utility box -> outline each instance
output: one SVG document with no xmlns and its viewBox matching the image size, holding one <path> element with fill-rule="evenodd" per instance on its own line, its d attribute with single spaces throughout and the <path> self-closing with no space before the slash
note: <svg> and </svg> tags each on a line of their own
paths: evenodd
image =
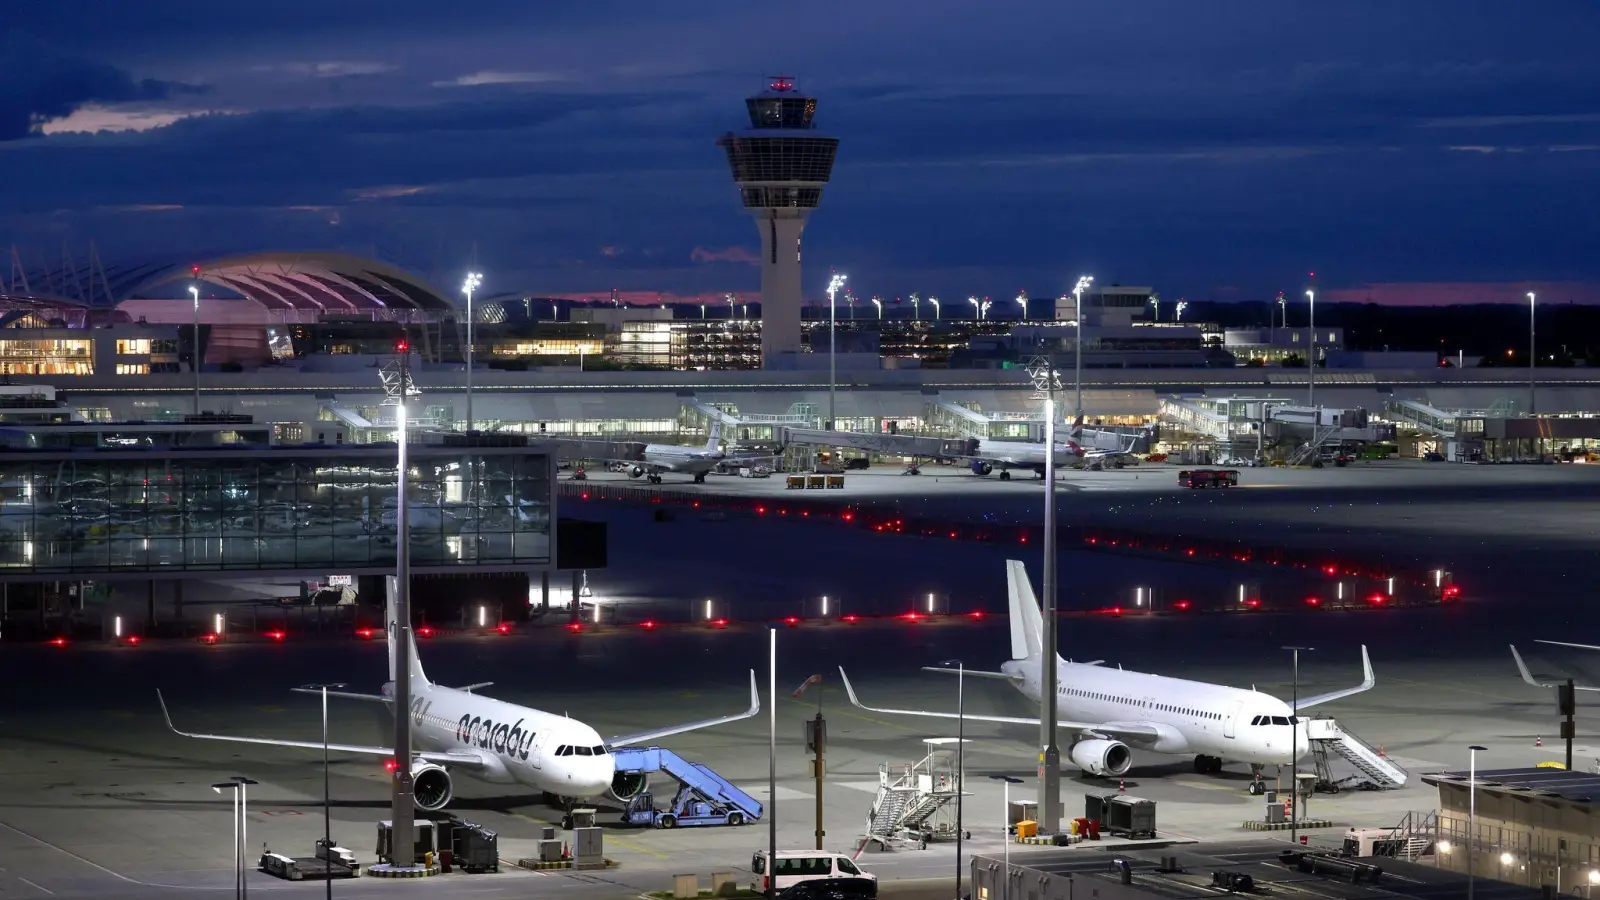
<svg viewBox="0 0 1600 900">
<path fill-rule="evenodd" d="M 451 831 L 451 849 L 453 853 L 453 864 L 468 872 L 498 871 L 498 836 L 496 832 L 471 822 L 456 822 Z"/>
<path fill-rule="evenodd" d="M 435 823 L 427 820 L 415 820 L 413 824 L 414 828 L 414 846 L 415 860 L 420 862 L 427 853 L 433 852 L 436 848 L 435 835 Z M 378 823 L 378 835 L 376 855 L 379 860 L 386 863 L 394 863 L 394 855 L 391 851 L 393 824 L 391 820 L 383 820 Z"/>
<path fill-rule="evenodd" d="M 1112 834 L 1132 838 L 1156 838 L 1156 803 L 1152 800 L 1117 794 L 1106 803 L 1106 818 L 1104 822 L 1105 830 Z"/>
<path fill-rule="evenodd" d="M 1084 817 L 1090 821 L 1105 824 L 1108 819 L 1107 806 L 1111 800 L 1121 795 L 1115 792 L 1100 793 L 1085 793 L 1085 808 Z"/>
<path fill-rule="evenodd" d="M 542 862 L 556 862 L 562 860 L 562 841 L 555 839 L 541 839 L 536 842 L 536 858 Z"/>
<path fill-rule="evenodd" d="M 738 872 L 713 872 L 711 876 L 712 894 L 718 897 L 730 897 L 738 892 Z"/>
<path fill-rule="evenodd" d="M 1038 821 L 1038 801 L 1022 800 L 1012 800 L 1008 812 L 1008 826 L 1014 826 L 1023 821 Z"/>
<path fill-rule="evenodd" d="M 594 826 L 574 829 L 572 850 L 575 869 L 593 868 L 600 868 L 604 867 L 603 842 L 603 833 L 601 828 Z"/>
<path fill-rule="evenodd" d="M 820 749 L 825 751 L 827 743 L 827 731 L 826 720 L 819 715 L 805 720 L 805 738 L 806 752 L 815 754 Z"/>
<path fill-rule="evenodd" d="M 673 897 L 677 900 L 690 900 L 699 896 L 699 879 L 697 874 L 680 874 L 672 876 L 674 880 Z"/>
</svg>

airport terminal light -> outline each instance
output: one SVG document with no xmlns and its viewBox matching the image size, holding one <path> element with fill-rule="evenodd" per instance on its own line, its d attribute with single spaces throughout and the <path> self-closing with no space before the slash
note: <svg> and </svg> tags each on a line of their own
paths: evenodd
<svg viewBox="0 0 1600 900">
<path fill-rule="evenodd" d="M 993 303 L 986 299 L 982 301 L 980 308 L 980 320 L 986 320 L 987 312 Z"/>
<path fill-rule="evenodd" d="M 974 321 L 980 320 L 981 316 L 981 309 L 980 302 L 976 296 L 969 296 L 968 301 L 974 308 Z"/>
<path fill-rule="evenodd" d="M 1073 292 L 1075 300 L 1074 306 L 1075 316 L 1075 350 L 1074 357 L 1075 379 L 1075 420 L 1081 420 L 1083 413 L 1082 390 L 1082 335 L 1084 319 L 1082 308 L 1082 294 L 1092 284 L 1093 275 L 1084 275 L 1078 279 Z"/>
<path fill-rule="evenodd" d="M 1151 296 L 1148 302 L 1153 308 L 1153 321 L 1159 322 L 1159 298 L 1155 296 Z"/>
<path fill-rule="evenodd" d="M 1011 785 L 1021 783 L 1022 779 L 1005 775 L 989 775 L 991 779 L 1000 781 L 1004 784 L 1003 793 L 1003 808 L 1002 825 L 1004 846 L 1004 878 L 1000 900 L 1009 900 L 1009 884 L 1011 880 L 1011 874 L 1009 864 L 1009 849 L 1011 844 L 1009 814 L 1010 816 L 1009 789 Z"/>
<path fill-rule="evenodd" d="M 1468 859 L 1467 866 L 1468 877 L 1467 892 L 1467 900 L 1473 900 L 1475 873 L 1475 852 L 1477 840 L 1476 825 L 1476 753 L 1488 749 L 1480 745 L 1470 745 L 1469 750 L 1469 816 L 1467 846 Z"/>
<path fill-rule="evenodd" d="M 239 795 L 242 785 L 235 781 L 214 783 L 212 787 L 215 793 L 221 794 L 225 790 L 230 791 L 232 800 L 232 813 L 234 888 L 236 898 L 241 896 L 243 874 L 241 866 L 241 850 L 239 830 L 240 825 L 239 808 Z"/>
<path fill-rule="evenodd" d="M 964 661 L 959 659 L 945 660 L 940 665 L 947 668 L 952 666 L 956 667 L 958 675 L 957 684 L 958 688 L 957 709 L 958 730 L 956 787 L 956 873 L 955 898 L 962 898 L 963 862 L 963 848 L 964 750 Z"/>
<path fill-rule="evenodd" d="M 1060 387 L 1060 377 L 1049 357 L 1040 357 L 1030 361 L 1027 371 L 1032 381 L 1036 398 L 1044 401 L 1044 463 L 1045 491 L 1043 534 L 1043 577 L 1042 618 L 1044 625 L 1040 678 L 1040 739 L 1041 755 L 1038 819 L 1042 833 L 1053 834 L 1058 831 L 1060 823 L 1060 752 L 1056 724 L 1058 720 L 1057 667 L 1058 622 L 1057 611 L 1057 542 L 1055 490 L 1056 470 L 1055 422 L 1057 414 L 1055 396 Z"/>
<path fill-rule="evenodd" d="M 1316 359 L 1316 337 L 1314 321 L 1314 307 L 1315 291 L 1309 289 L 1305 292 L 1308 299 L 1308 393 L 1308 406 L 1315 410 L 1314 393 L 1314 386 Z M 1315 441 L 1316 430 L 1320 422 L 1320 416 L 1313 421 L 1312 434 Z"/>
<path fill-rule="evenodd" d="M 914 320 L 920 320 L 920 298 L 917 293 L 913 292 L 910 297 L 914 310 Z"/>
<path fill-rule="evenodd" d="M 1292 680 L 1291 731 L 1290 753 L 1291 759 L 1291 796 L 1295 798 L 1291 811 L 1291 845 L 1298 843 L 1298 821 L 1301 816 L 1302 804 L 1298 795 L 1298 740 L 1300 733 L 1298 710 L 1298 657 L 1302 651 L 1311 652 L 1314 648 L 1302 646 L 1285 646 L 1280 648 L 1292 652 Z"/>
<path fill-rule="evenodd" d="M 935 321 L 939 320 L 940 316 L 940 300 L 936 297 L 930 297 L 929 301 L 933 306 L 935 314 Z"/>
<path fill-rule="evenodd" d="M 1028 317 L 1028 298 L 1025 291 L 1019 293 L 1015 300 L 1020 305 L 1019 321 L 1026 321 Z"/>
<path fill-rule="evenodd" d="M 1536 398 L 1535 375 L 1536 357 L 1535 334 L 1535 320 L 1536 294 L 1528 291 L 1527 296 L 1530 302 L 1529 339 L 1529 384 L 1530 394 L 1529 415 L 1536 414 Z"/>
<path fill-rule="evenodd" d="M 1180 322 L 1183 313 L 1188 305 L 1187 301 L 1180 299 L 1177 303 L 1175 309 L 1175 321 Z"/>
<path fill-rule="evenodd" d="M 844 274 L 833 273 L 826 292 L 829 299 L 829 404 L 827 430 L 833 430 L 835 426 L 836 363 L 836 324 L 835 301 L 837 292 L 845 286 L 848 276 Z"/>
<path fill-rule="evenodd" d="M 197 285 L 191 285 L 188 290 L 193 299 L 192 367 L 194 382 L 194 414 L 198 416 L 201 412 L 200 387 L 200 370 L 201 360 L 199 323 L 199 289 Z"/>
<path fill-rule="evenodd" d="M 462 289 L 466 296 L 466 349 L 465 353 L 466 371 L 466 431 L 471 432 L 474 424 L 473 409 L 472 373 L 474 346 L 474 332 L 473 295 L 476 288 L 481 284 L 482 274 L 475 272 L 468 272 Z"/>
<path fill-rule="evenodd" d="M 324 826 L 323 857 L 325 866 L 332 861 L 331 820 L 331 799 L 329 771 L 328 690 L 343 690 L 347 685 L 342 683 L 306 685 L 307 689 L 321 692 L 321 706 L 323 742 L 324 795 Z M 332 877 L 324 878 L 326 885 L 326 897 L 332 898 Z"/>
<path fill-rule="evenodd" d="M 883 305 L 881 299 L 875 296 L 871 298 L 871 301 L 876 308 L 877 318 L 881 321 L 883 317 Z"/>
</svg>

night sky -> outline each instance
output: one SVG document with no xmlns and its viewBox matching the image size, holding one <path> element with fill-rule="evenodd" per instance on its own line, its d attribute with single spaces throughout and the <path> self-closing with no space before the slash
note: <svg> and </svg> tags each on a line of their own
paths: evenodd
<svg viewBox="0 0 1600 900">
<path fill-rule="evenodd" d="M 1264 299 L 1281 288 L 1298 297 L 1313 269 L 1326 298 L 1407 302 L 1518 299 L 1528 283 L 1549 300 L 1600 300 L 1595 224 L 1600 208 L 1600 8 L 1590 1 L 1234 0 L 1228 1 L 817 0 L 792 3 L 439 0 L 7 0 L 0 60 L 0 238 L 38 259 L 95 242 L 107 262 L 271 249 L 340 249 L 395 261 L 453 288 L 475 248 L 488 292 L 689 294 L 757 291 L 756 229 L 739 207 L 716 137 L 743 124 L 743 98 L 782 72 L 819 98 L 818 125 L 843 139 L 834 177 L 804 239 L 808 294 L 820 296 L 831 266 L 848 272 L 859 295 L 1062 293 L 1082 271 L 1105 283 L 1154 284 L 1166 298 Z"/>
</svg>

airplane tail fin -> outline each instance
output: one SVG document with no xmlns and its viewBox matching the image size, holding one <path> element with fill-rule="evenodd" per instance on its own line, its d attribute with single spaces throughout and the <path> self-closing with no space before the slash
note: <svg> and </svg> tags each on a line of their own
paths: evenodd
<svg viewBox="0 0 1600 900">
<path fill-rule="evenodd" d="M 1042 653 L 1043 620 L 1040 608 L 1024 564 L 1016 560 L 1007 560 L 1007 572 L 1009 603 L 1009 616 L 1013 659 L 1039 659 Z"/>
<path fill-rule="evenodd" d="M 396 613 L 396 592 L 397 584 L 395 576 L 387 576 L 385 580 L 386 584 L 386 605 L 385 626 L 389 655 L 389 676 L 391 681 L 397 680 L 396 674 L 397 649 L 401 631 Z M 429 683 L 421 664 L 411 629 L 407 628 L 405 634 L 409 651 L 409 679 L 414 682 Z"/>
<path fill-rule="evenodd" d="M 712 421 L 709 432 L 708 440 L 705 448 L 707 451 L 716 452 L 719 448 L 721 437 L 721 432 L 722 422 L 720 416 Z"/>
</svg>

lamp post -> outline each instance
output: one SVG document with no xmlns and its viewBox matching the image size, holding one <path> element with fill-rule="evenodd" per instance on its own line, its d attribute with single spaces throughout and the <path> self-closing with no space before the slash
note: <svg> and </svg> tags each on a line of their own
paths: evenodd
<svg viewBox="0 0 1600 900">
<path fill-rule="evenodd" d="M 935 321 L 940 320 L 940 311 L 941 307 L 940 302 L 937 297 L 930 297 L 929 301 L 933 306 L 935 314 Z"/>
<path fill-rule="evenodd" d="M 1149 303 L 1153 308 L 1153 321 L 1159 322 L 1159 297 L 1152 295 L 1149 299 Z"/>
<path fill-rule="evenodd" d="M 480 273 L 468 272 L 462 289 L 466 295 L 467 304 L 466 313 L 467 318 L 466 339 L 467 343 L 465 355 L 466 367 L 466 431 L 473 431 L 473 410 L 472 377 L 474 341 L 473 328 L 473 306 L 472 302 L 474 291 L 481 283 L 482 277 Z"/>
<path fill-rule="evenodd" d="M 1530 400 L 1529 411 L 1530 415 L 1536 414 L 1536 397 L 1535 374 L 1536 357 L 1535 334 L 1535 316 L 1536 294 L 1528 291 L 1527 296 L 1530 302 L 1529 337 L 1529 378 Z"/>
<path fill-rule="evenodd" d="M 914 320 L 920 320 L 920 296 L 915 292 L 910 295 L 910 298 L 914 308 Z"/>
<path fill-rule="evenodd" d="M 986 299 L 982 301 L 980 308 L 980 320 L 986 320 L 988 310 L 991 306 L 992 302 Z"/>
<path fill-rule="evenodd" d="M 232 807 L 234 890 L 236 898 L 241 896 L 242 884 L 242 871 L 240 865 L 241 850 L 239 832 L 239 782 L 218 782 L 212 785 L 214 792 L 221 794 L 223 790 L 231 790 Z"/>
<path fill-rule="evenodd" d="M 1093 276 L 1086 275 L 1079 278 L 1073 292 L 1075 299 L 1075 316 L 1076 320 L 1074 364 L 1075 372 L 1075 420 L 1081 421 L 1083 414 L 1082 391 L 1082 333 L 1084 325 L 1084 318 L 1082 306 L 1082 296 L 1093 280 Z"/>
<path fill-rule="evenodd" d="M 768 805 L 765 811 L 769 822 L 767 869 L 767 897 L 771 900 L 777 898 L 777 807 L 776 784 L 776 664 L 777 628 L 770 628 L 769 634 L 769 780 Z"/>
<path fill-rule="evenodd" d="M 200 386 L 201 346 L 199 327 L 199 289 L 197 285 L 191 285 L 188 290 L 193 299 L 192 367 L 194 384 L 194 413 L 197 417 L 201 412 Z"/>
<path fill-rule="evenodd" d="M 1044 626 L 1039 680 L 1041 705 L 1040 726 L 1039 808 L 1038 817 L 1041 832 L 1051 834 L 1058 832 L 1060 821 L 1060 752 L 1057 733 L 1058 709 L 1057 678 L 1057 544 L 1055 488 L 1056 472 L 1055 422 L 1056 416 L 1055 395 L 1060 386 L 1059 374 L 1048 357 L 1041 356 L 1029 362 L 1028 372 L 1034 389 L 1034 398 L 1044 401 L 1044 470 L 1045 486 L 1043 534 L 1043 577 L 1042 618 Z"/>
<path fill-rule="evenodd" d="M 1314 307 L 1315 291 L 1308 288 L 1306 292 L 1309 307 L 1308 320 L 1308 406 L 1315 410 L 1314 393 L 1314 383 L 1316 360 L 1316 343 L 1314 319 Z M 1312 432 L 1314 441 L 1316 433 L 1316 429 L 1320 422 L 1314 421 Z"/>
<path fill-rule="evenodd" d="M 233 776 L 230 781 L 216 783 L 211 786 L 218 795 L 224 790 L 232 790 L 234 854 L 235 894 L 236 898 L 247 898 L 248 888 L 245 876 L 246 871 L 245 858 L 247 842 L 247 786 L 259 783 L 244 776 Z"/>
<path fill-rule="evenodd" d="M 1015 300 L 1020 305 L 1019 321 L 1026 322 L 1028 313 L 1028 299 L 1025 291 L 1019 293 Z"/>
<path fill-rule="evenodd" d="M 1479 745 L 1473 745 L 1469 748 L 1469 823 L 1467 841 L 1467 867 L 1468 871 L 1467 900 L 1473 900 L 1475 873 L 1476 817 L 1476 795 L 1476 753 L 1487 749 Z"/>
<path fill-rule="evenodd" d="M 836 314 L 835 298 L 838 291 L 844 287 L 848 276 L 843 274 L 835 273 L 831 276 L 827 291 L 829 302 L 829 404 L 827 430 L 833 430 L 835 419 L 836 368 Z"/>
<path fill-rule="evenodd" d="M 1021 783 L 1022 779 L 1005 775 L 989 775 L 991 779 L 1003 782 L 1003 802 L 1002 831 L 1005 844 L 1004 855 L 1004 880 L 1000 900 L 1008 900 L 1009 884 L 1011 877 L 1009 858 L 1009 850 L 1011 843 L 1009 817 L 1010 813 L 1009 796 L 1009 788 L 1011 784 Z"/>
<path fill-rule="evenodd" d="M 975 296 L 969 296 L 968 301 L 974 308 L 974 321 L 979 321 L 981 318 L 981 309 L 979 299 Z"/>
<path fill-rule="evenodd" d="M 1301 651 L 1309 652 L 1315 648 L 1300 646 L 1285 646 L 1280 648 L 1292 652 L 1292 677 L 1291 738 L 1290 751 L 1291 761 L 1291 797 L 1295 799 L 1291 812 L 1291 844 L 1298 844 L 1298 820 L 1300 816 L 1302 804 L 1298 796 L 1298 764 L 1300 727 L 1298 720 L 1298 658 Z"/>
<path fill-rule="evenodd" d="M 948 667 L 952 665 L 957 666 L 958 676 L 958 739 L 956 785 L 957 799 L 956 846 L 957 852 L 955 898 L 961 900 L 963 876 L 963 836 L 964 757 L 964 661 L 957 659 L 944 661 L 941 665 Z"/>
<path fill-rule="evenodd" d="M 870 299 L 872 303 L 876 308 L 877 318 L 881 321 L 883 317 L 883 307 L 881 299 L 878 297 L 874 297 Z"/>
<path fill-rule="evenodd" d="M 1180 322 L 1183 313 L 1187 306 L 1187 301 L 1180 299 L 1175 306 L 1175 321 Z"/>
<path fill-rule="evenodd" d="M 347 686 L 343 683 L 307 685 L 305 689 L 320 691 L 322 704 L 323 763 L 324 775 L 324 820 L 325 832 L 323 844 L 323 858 L 326 871 L 331 860 L 331 799 L 329 769 L 328 693 L 329 689 L 340 690 Z M 332 877 L 326 879 L 326 897 L 332 898 Z"/>
</svg>

